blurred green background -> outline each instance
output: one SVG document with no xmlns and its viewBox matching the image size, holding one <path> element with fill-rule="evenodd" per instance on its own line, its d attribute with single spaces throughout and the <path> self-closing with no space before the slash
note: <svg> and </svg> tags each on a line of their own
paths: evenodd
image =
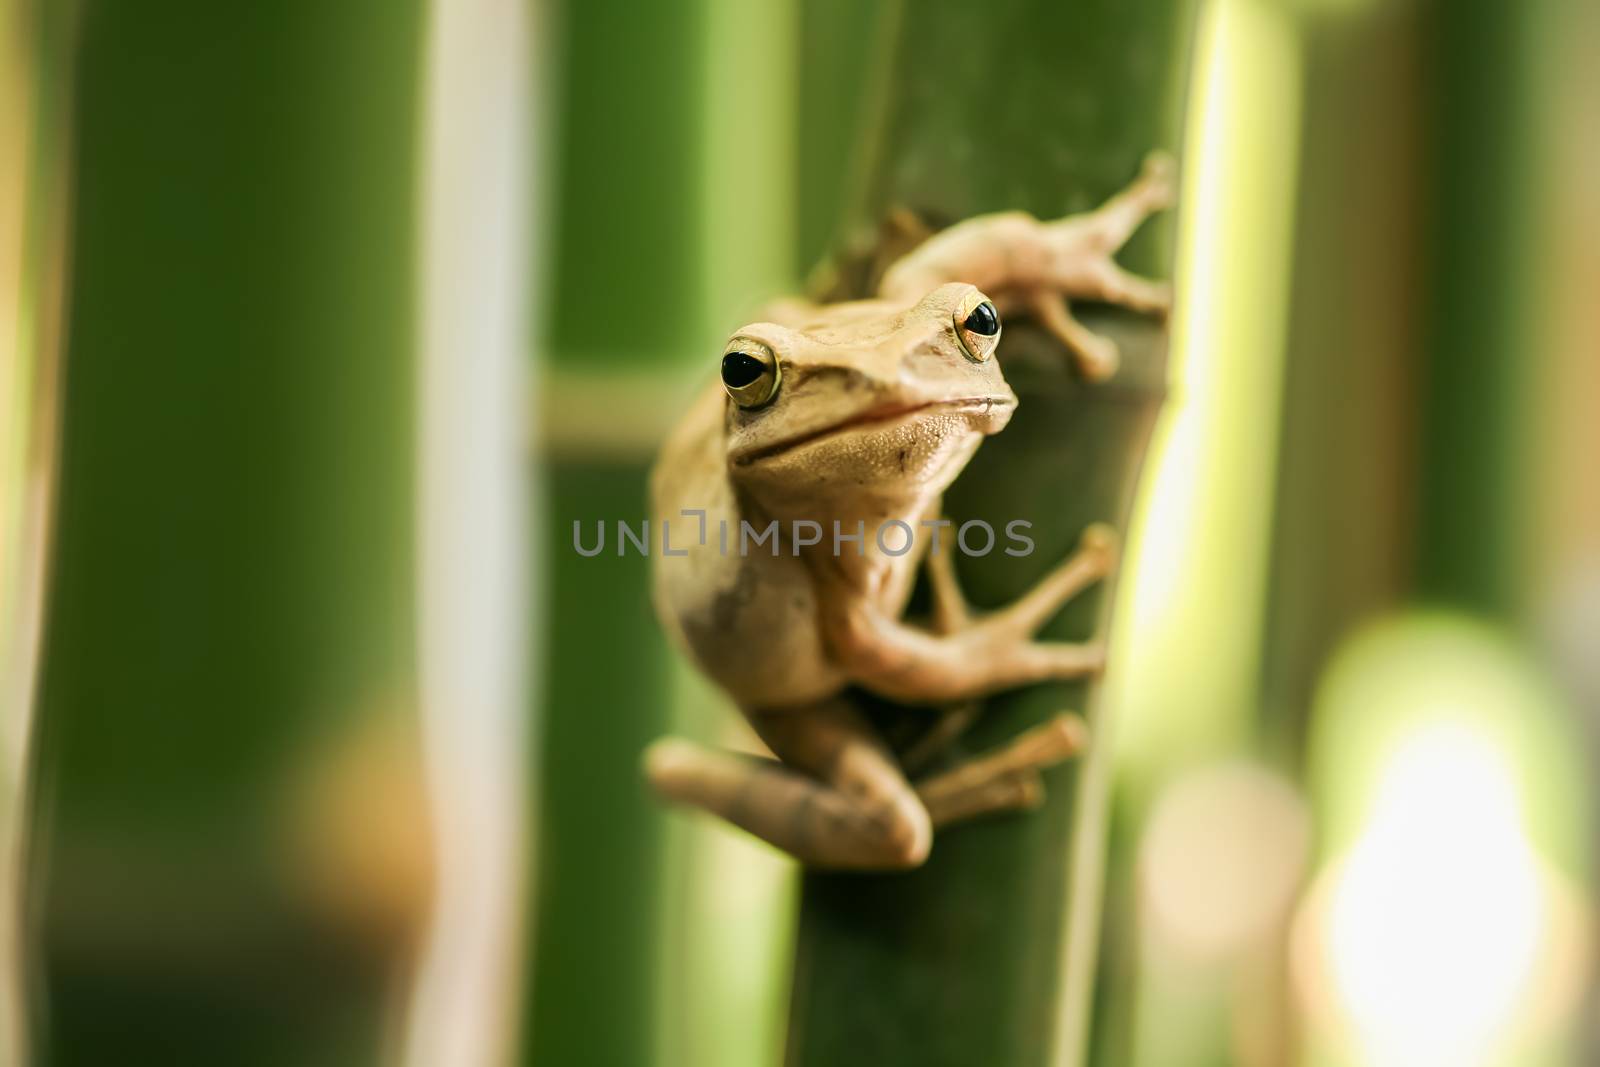
<svg viewBox="0 0 1600 1067">
<path fill-rule="evenodd" d="M 199 4 L 192 1 L 0 0 L 0 1063 L 775 1065 L 851 1036 L 840 1005 L 886 1018 L 878 1065 L 913 1056 L 898 1023 L 924 1003 L 902 953 L 796 972 L 796 926 L 816 934 L 818 889 L 773 851 L 711 822 L 657 809 L 638 778 L 638 750 L 662 732 L 753 748 L 739 717 L 667 647 L 648 602 L 647 559 L 572 553 L 572 522 L 643 518 L 648 465 L 735 325 L 903 209 L 938 223 L 981 210 L 1081 211 L 1121 185 L 1156 142 L 1182 151 L 1182 206 L 1129 250 L 1130 265 L 1177 278 L 1166 398 L 1136 496 L 1097 720 L 1109 810 L 1064 807 L 1053 849 L 1104 833 L 1099 923 L 1072 925 L 1055 857 L 1023 853 L 1025 834 L 981 828 L 1033 904 L 1003 928 L 1049 969 L 1065 922 L 1080 982 L 1013 990 L 1006 958 L 968 954 L 971 987 L 1046 1019 L 1058 1045 L 995 1046 L 982 996 L 938 1002 L 938 1022 L 1015 1065 L 1531 1065 L 1597 1062 L 1593 980 L 1596 722 L 1600 722 L 1600 156 L 1600 9 L 1559 0 L 1265 0 L 853 3 L 844 0 Z M 877 906 L 911 910 L 964 883 L 934 871 L 935 884 L 875 882 Z M 973 1062 L 944 1036 L 916 1062 Z"/>
</svg>

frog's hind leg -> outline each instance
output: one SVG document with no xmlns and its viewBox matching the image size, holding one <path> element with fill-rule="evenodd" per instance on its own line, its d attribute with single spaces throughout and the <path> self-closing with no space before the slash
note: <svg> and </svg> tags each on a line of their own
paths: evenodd
<svg viewBox="0 0 1600 1067">
<path fill-rule="evenodd" d="M 935 830 L 988 815 L 1035 810 L 1042 804 L 1045 793 L 1041 776 L 1035 769 L 1003 775 L 962 791 L 943 796 L 928 803 Z"/>
<path fill-rule="evenodd" d="M 667 738 L 654 743 L 646 753 L 646 772 L 654 788 L 669 800 L 704 808 L 813 866 L 864 869 L 903 869 L 921 865 L 931 844 L 930 816 L 879 736 L 860 714 L 841 699 L 811 707 L 751 715 L 753 725 L 782 763 L 706 748 L 681 739 Z"/>
<path fill-rule="evenodd" d="M 908 774 L 915 774 L 932 762 L 971 727 L 982 715 L 982 704 L 974 699 L 940 709 L 932 724 L 899 751 L 901 765 Z"/>
<path fill-rule="evenodd" d="M 1005 745 L 916 783 L 916 790 L 930 814 L 935 828 L 987 813 L 1036 807 L 1043 798 L 1043 787 L 1037 771 L 1082 753 L 1088 743 L 1088 730 L 1081 717 L 1063 713 L 1015 737 Z"/>
<path fill-rule="evenodd" d="M 1063 715 L 1014 739 L 1007 746 L 915 783 L 918 795 L 925 801 L 935 828 L 988 813 L 1030 809 L 1042 802 L 1044 788 L 1037 769 L 1076 755 L 1086 743 L 1086 727 L 1078 717 Z M 1110 571 L 1117 556 L 1115 533 L 1099 523 L 1085 531 L 1080 550 L 1058 567 L 1014 607 L 1030 626 L 1041 623 L 1053 610 Z M 949 635 L 972 625 L 974 619 L 954 570 L 952 544 L 940 538 L 930 548 L 926 561 L 931 597 L 930 626 L 936 634 Z M 938 756 L 981 716 L 981 703 L 965 701 L 941 710 L 933 724 L 901 753 L 901 765 L 913 775 Z"/>
</svg>

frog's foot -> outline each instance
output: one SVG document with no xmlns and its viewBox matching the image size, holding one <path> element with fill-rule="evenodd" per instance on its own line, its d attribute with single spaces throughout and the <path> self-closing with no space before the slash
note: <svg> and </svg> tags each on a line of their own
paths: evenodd
<svg viewBox="0 0 1600 1067">
<path fill-rule="evenodd" d="M 942 709 L 933 723 L 900 753 L 901 766 L 909 773 L 915 773 L 928 765 L 969 729 L 981 717 L 982 705 L 976 701 L 967 701 Z"/>
<path fill-rule="evenodd" d="M 935 828 L 988 813 L 1036 808 L 1043 800 L 1043 783 L 1037 771 L 1075 756 L 1085 750 L 1089 737 L 1086 724 L 1076 715 L 1063 713 L 1021 734 L 1006 745 L 917 783 L 915 789 L 928 811 Z"/>
<path fill-rule="evenodd" d="M 1097 382 L 1112 376 L 1119 362 L 1115 343 L 1088 330 L 1072 314 L 1068 298 L 1093 300 L 1126 307 L 1140 313 L 1164 316 L 1171 310 L 1171 285 L 1132 274 L 1118 265 L 1113 257 L 1146 218 L 1171 206 L 1175 197 L 1175 163 L 1168 154 L 1159 152 L 1148 155 L 1138 179 L 1095 211 L 1044 224 L 1044 239 L 1053 267 L 1048 273 L 1050 284 L 1025 294 L 1023 300 L 1041 324 L 1068 348 L 1084 376 Z"/>
<path fill-rule="evenodd" d="M 1114 530 L 1107 524 L 1095 523 L 1086 528 L 1080 538 L 1078 550 L 1055 568 L 1019 599 L 1000 611 L 984 618 L 978 626 L 991 628 L 999 634 L 1022 640 L 1034 634 L 1067 603 L 1090 586 L 1114 572 L 1119 554 L 1119 540 Z"/>
<path fill-rule="evenodd" d="M 930 816 L 935 830 L 990 814 L 1033 810 L 1042 805 L 1045 793 L 1042 778 L 1037 770 L 1025 770 L 1001 776 L 929 803 Z"/>
<path fill-rule="evenodd" d="M 1046 620 L 1081 591 L 1114 571 L 1119 555 L 1119 538 L 1110 524 L 1093 523 L 1081 534 L 1078 550 L 1049 573 L 1018 601 L 1000 612 L 979 618 L 972 612 L 961 588 L 953 563 L 955 538 L 937 538 L 925 559 L 931 595 L 930 627 L 936 635 L 951 635 L 979 627 L 1000 625 L 1021 637 L 1031 636 Z"/>
<path fill-rule="evenodd" d="M 1107 524 L 1093 524 L 1084 531 L 1077 551 L 1053 569 L 1020 598 L 1004 608 L 970 621 L 965 629 L 954 636 L 964 658 L 991 664 L 996 672 L 1009 675 L 1008 684 L 998 688 L 1051 680 L 1064 680 L 1098 673 L 1105 665 L 1105 648 L 1101 642 L 1073 643 L 1035 640 L 1034 635 L 1066 604 L 1082 592 L 1114 571 L 1118 556 L 1118 538 Z"/>
<path fill-rule="evenodd" d="M 930 629 L 937 635 L 955 638 L 981 657 L 992 647 L 1028 664 L 1033 678 L 1076 677 L 1100 669 L 1104 650 L 1097 644 L 1087 645 L 1033 642 L 1030 638 L 1060 607 L 1115 566 L 1117 539 L 1108 525 L 1096 524 L 1084 531 L 1079 550 L 1009 608 L 980 617 L 972 611 L 961 589 L 953 564 L 954 538 L 937 538 L 926 558 L 931 603 Z M 932 728 L 906 752 L 906 765 L 914 769 L 936 755 L 976 720 L 979 710 L 964 703 L 947 709 Z"/>
<path fill-rule="evenodd" d="M 1038 641 L 1033 636 L 1065 602 L 1112 571 L 1116 556 L 1116 540 L 1109 528 L 1098 524 L 1085 532 L 1079 551 L 1044 577 L 1033 589 L 1004 609 L 974 618 L 952 633 L 937 633 L 889 616 L 867 599 L 843 597 L 826 604 L 820 617 L 823 637 L 832 657 L 851 681 L 885 698 L 911 704 L 940 705 L 972 700 L 1020 686 L 1092 675 L 1103 668 L 1105 655 L 1103 644 Z"/>
<path fill-rule="evenodd" d="M 1105 381 L 1114 375 L 1120 362 L 1120 353 L 1115 342 L 1089 329 L 1073 315 L 1069 301 L 1059 292 L 1047 289 L 1034 291 L 1027 296 L 1026 303 L 1040 325 L 1067 348 L 1081 374 L 1092 382 Z M 1097 289 L 1087 291 L 1092 298 L 1129 307 L 1137 311 L 1165 315 L 1171 305 L 1171 289 L 1168 284 L 1141 278 L 1127 273 L 1113 263 L 1108 262 L 1095 269 Z"/>
<path fill-rule="evenodd" d="M 1108 253 L 1119 249 L 1147 217 L 1173 206 L 1177 193 L 1177 164 L 1170 154 L 1157 150 L 1146 155 L 1139 176 L 1127 188 L 1116 194 L 1089 216 L 1095 230 L 1101 237 L 1103 246 Z"/>
<path fill-rule="evenodd" d="M 1028 304 L 1040 325 L 1057 338 L 1070 353 L 1080 373 L 1088 380 L 1097 382 L 1109 379 L 1115 372 L 1120 361 L 1120 354 L 1114 342 L 1088 329 L 1072 313 L 1066 298 L 1057 292 L 1049 290 L 1037 290 L 1028 298 Z"/>
</svg>

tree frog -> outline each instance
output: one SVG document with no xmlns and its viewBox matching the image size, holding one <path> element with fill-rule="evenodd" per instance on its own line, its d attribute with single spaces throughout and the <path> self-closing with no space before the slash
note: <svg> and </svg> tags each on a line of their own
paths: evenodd
<svg viewBox="0 0 1600 1067">
<path fill-rule="evenodd" d="M 1018 403 L 996 358 L 1003 314 L 1028 311 L 1066 346 L 1085 378 L 1102 380 L 1116 368 L 1116 348 L 1073 318 L 1068 301 L 1087 298 L 1163 315 L 1170 304 L 1169 287 L 1123 271 L 1111 258 L 1144 219 L 1173 199 L 1172 163 L 1154 154 L 1133 183 L 1095 211 L 1046 222 L 1018 212 L 974 217 L 937 234 L 886 269 L 874 299 L 825 305 L 788 300 L 732 334 L 719 357 L 719 374 L 665 443 L 651 477 L 653 519 L 700 533 L 653 559 L 653 603 L 669 634 L 736 703 L 775 758 L 756 758 L 669 737 L 654 742 L 643 756 L 646 777 L 663 798 L 712 812 L 815 867 L 889 870 L 916 867 L 926 859 L 936 829 L 980 814 L 1036 806 L 1042 796 L 1039 769 L 1074 755 L 1088 742 L 1082 719 L 1063 714 L 962 765 L 916 781 L 851 698 L 857 688 L 960 721 L 978 699 L 1009 688 L 1097 673 L 1104 661 L 1103 645 L 1040 641 L 1034 635 L 1068 600 L 1109 573 L 1117 560 L 1116 536 L 1102 524 L 1087 529 L 1077 550 L 1013 604 L 983 615 L 968 608 L 952 568 L 953 529 L 941 520 L 941 498 L 987 436 L 1003 430 Z M 933 608 L 927 621 L 903 617 L 920 567 L 926 569 Z"/>
</svg>

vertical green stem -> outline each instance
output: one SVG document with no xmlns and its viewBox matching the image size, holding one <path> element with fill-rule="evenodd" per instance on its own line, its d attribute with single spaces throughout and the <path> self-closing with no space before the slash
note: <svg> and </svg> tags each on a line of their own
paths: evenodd
<svg viewBox="0 0 1600 1067">
<path fill-rule="evenodd" d="M 332 733 L 381 716 L 403 732 L 411 700 L 412 234 L 419 6 L 404 1 L 219 6 L 188 0 L 131 5 L 85 0 L 77 39 L 72 112 L 62 117 L 75 161 L 58 511 L 39 701 L 41 798 L 30 906 L 38 920 L 40 1062 L 372 1063 L 382 1044 L 393 955 L 353 950 L 350 927 L 327 927 L 288 863 L 305 758 Z M 353 814 L 392 839 L 415 829 L 368 810 Z M 349 855 L 319 875 L 342 887 L 354 864 Z"/>
<path fill-rule="evenodd" d="M 924 869 L 894 876 L 808 874 L 804 884 L 789 1042 L 790 1065 L 1044 1064 L 1079 1061 L 1084 1029 L 1062 1019 L 1087 1020 L 1094 953 L 1081 940 L 1096 937 L 1100 863 L 1092 843 L 1103 829 L 1105 777 L 1064 766 L 1047 775 L 1048 803 L 1037 813 L 953 830 L 939 838 Z M 1130 180 L 1148 150 L 1176 147 L 1190 36 L 1191 6 L 1181 0 L 1056 4 L 1011 0 L 980 6 L 950 2 L 919 4 L 898 25 L 881 122 L 864 134 L 876 147 L 857 223 L 868 223 L 901 206 L 940 224 L 987 211 L 1022 208 L 1046 218 L 1089 208 Z M 961 561 L 963 583 L 977 604 L 993 607 L 1015 596 L 1073 547 L 1084 526 L 1101 519 L 1124 527 L 1148 433 L 1165 389 L 1165 338 L 1158 325 L 1106 309 L 1086 312 L 1093 325 L 1120 340 L 1125 362 L 1112 383 L 1087 387 L 1069 372 L 1059 347 L 1025 325 L 1008 330 L 1003 359 L 1023 403 L 1010 429 L 984 447 L 946 501 L 952 517 L 1032 521 L 1037 550 L 1026 558 L 987 557 Z M 969 752 L 987 748 L 1066 706 L 1088 710 L 1098 732 L 1095 685 L 1045 686 L 996 698 L 964 745 Z M 1078 639 L 1104 632 L 1111 596 L 1105 587 L 1075 602 L 1051 628 L 1051 636 Z M 1166 273 L 1171 229 L 1164 220 L 1141 232 L 1122 257 L 1133 270 Z"/>
<path fill-rule="evenodd" d="M 1530 254 L 1535 229 L 1530 160 L 1534 125 L 1528 112 L 1532 58 L 1526 43 L 1542 4 L 1451 4 L 1425 3 L 1419 57 L 1427 73 L 1423 99 L 1430 121 L 1424 172 L 1433 194 L 1424 208 L 1423 252 L 1429 271 L 1422 310 L 1425 393 L 1420 460 L 1421 472 L 1415 576 L 1421 594 L 1506 617 L 1520 605 L 1517 568 L 1529 502 L 1523 475 L 1523 416 L 1538 357 L 1521 344 L 1530 283 L 1539 267 Z"/>
<path fill-rule="evenodd" d="M 670 369 L 701 339 L 706 268 L 699 201 L 702 134 L 700 91 L 708 14 L 703 0 L 675 5 L 565 4 L 555 19 L 559 113 L 551 150 L 551 242 L 541 303 L 543 364 L 541 484 L 545 582 L 541 687 L 535 808 L 538 857 L 529 938 L 522 1063 L 647 1064 L 657 1059 L 657 980 L 665 932 L 659 899 L 668 877 L 663 820 L 639 773 L 638 753 L 671 725 L 669 652 L 648 601 L 649 559 L 616 553 L 616 524 L 647 515 L 646 481 L 651 455 L 676 405 Z M 597 523 L 608 527 L 605 552 L 583 559 L 573 549 L 573 523 L 592 545 Z"/>
<path fill-rule="evenodd" d="M 1300 199 L 1296 214 L 1289 347 L 1294 357 L 1286 362 L 1267 625 L 1263 645 L 1261 724 L 1267 741 L 1289 762 L 1298 762 L 1304 721 L 1327 659 L 1351 628 L 1398 600 L 1405 583 L 1415 484 L 1400 460 L 1410 454 L 1419 378 L 1417 360 L 1419 258 L 1411 252 L 1422 238 L 1419 127 L 1424 118 L 1414 91 L 1416 50 L 1423 35 L 1415 4 L 1379 3 L 1358 18 L 1347 13 L 1301 17 L 1306 59 Z M 1350 521 L 1330 523 L 1329 514 L 1352 516 Z"/>
</svg>

